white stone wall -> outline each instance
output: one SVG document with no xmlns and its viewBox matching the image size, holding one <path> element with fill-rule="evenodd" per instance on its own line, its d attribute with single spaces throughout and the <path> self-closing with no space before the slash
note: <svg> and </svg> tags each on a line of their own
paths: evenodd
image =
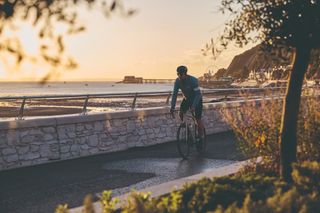
<svg viewBox="0 0 320 213">
<path fill-rule="evenodd" d="M 132 111 L 103 113 L 84 115 L 73 115 L 65 116 L 0 122 L 0 170 L 15 168 L 68 159 L 122 150 L 138 146 L 146 146 L 175 140 L 177 128 L 180 122 L 178 119 L 172 119 L 169 113 L 169 108 L 157 108 L 155 109 L 138 110 Z M 203 112 L 207 134 L 228 131 L 230 127 L 224 122 L 220 114 L 220 107 L 237 107 L 241 105 L 240 101 L 231 103 L 219 103 L 205 104 Z"/>
</svg>

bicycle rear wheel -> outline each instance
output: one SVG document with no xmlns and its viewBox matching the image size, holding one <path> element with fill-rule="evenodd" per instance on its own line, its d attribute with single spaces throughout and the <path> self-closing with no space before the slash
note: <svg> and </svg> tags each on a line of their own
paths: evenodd
<svg viewBox="0 0 320 213">
<path fill-rule="evenodd" d="M 189 129 L 185 124 L 181 124 L 178 129 L 177 134 L 177 145 L 178 151 L 182 158 L 186 159 L 188 156 L 190 151 L 190 147 L 191 145 L 189 136 L 190 134 Z"/>
<path fill-rule="evenodd" d="M 207 138 L 206 134 L 206 130 L 204 128 L 204 134 L 202 140 L 198 141 L 197 140 L 196 147 L 196 148 L 199 154 L 204 154 L 206 152 Z"/>
</svg>

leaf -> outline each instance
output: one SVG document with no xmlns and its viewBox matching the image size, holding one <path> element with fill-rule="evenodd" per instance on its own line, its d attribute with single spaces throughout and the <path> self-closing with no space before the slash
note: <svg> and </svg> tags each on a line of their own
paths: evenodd
<svg viewBox="0 0 320 213">
<path fill-rule="evenodd" d="M 110 11 L 112 11 L 116 8 L 117 4 L 115 0 L 114 0 L 111 5 L 110 7 Z"/>
</svg>

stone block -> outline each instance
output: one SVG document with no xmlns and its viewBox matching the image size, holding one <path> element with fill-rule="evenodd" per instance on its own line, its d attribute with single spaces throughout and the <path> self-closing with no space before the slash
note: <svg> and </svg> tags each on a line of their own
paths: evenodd
<svg viewBox="0 0 320 213">
<path fill-rule="evenodd" d="M 69 137 L 68 133 L 73 132 L 74 134 L 75 130 L 75 125 L 65 125 L 63 126 L 59 126 L 58 129 L 58 137 L 61 139 L 65 139 L 69 138 Z"/>
<path fill-rule="evenodd" d="M 84 125 L 85 129 L 88 130 L 94 130 L 94 125 L 91 123 L 87 123 L 85 124 Z"/>
<path fill-rule="evenodd" d="M 21 138 L 21 143 L 26 143 L 26 144 L 36 141 L 36 136 L 32 135 L 25 135 L 25 136 Z"/>
<path fill-rule="evenodd" d="M 23 146 L 17 147 L 18 153 L 19 155 L 27 153 L 30 149 L 30 146 L 26 145 L 28 146 Z"/>
<path fill-rule="evenodd" d="M 2 150 L 2 154 L 6 156 L 6 155 L 10 155 L 18 153 L 17 152 L 15 148 L 6 148 Z"/>
<path fill-rule="evenodd" d="M 61 153 L 66 153 L 70 151 L 70 145 L 61 145 L 60 150 Z"/>
<path fill-rule="evenodd" d="M 56 139 L 56 134 L 55 134 L 49 133 L 51 134 L 44 134 L 43 137 L 44 142 L 45 141 L 49 141 L 55 139 Z"/>
<path fill-rule="evenodd" d="M 152 134 L 148 134 L 148 136 L 146 136 L 150 139 L 152 139 L 156 138 L 156 136 L 153 132 Z"/>
<path fill-rule="evenodd" d="M 80 145 L 81 150 L 88 150 L 90 147 L 86 144 L 82 144 L 84 145 Z"/>
<path fill-rule="evenodd" d="M 96 147 L 98 144 L 99 143 L 97 135 L 90 135 L 88 138 L 88 145 L 91 147 Z"/>
<path fill-rule="evenodd" d="M 59 141 L 56 139 L 52 139 L 54 140 L 45 141 L 46 144 L 55 145 L 59 144 Z M 42 142 L 41 144 L 43 144 Z"/>
<path fill-rule="evenodd" d="M 107 138 L 101 138 L 100 140 L 99 147 L 103 147 L 112 145 L 114 142 L 111 137 Z"/>
<path fill-rule="evenodd" d="M 74 132 L 67 132 L 66 134 L 69 139 L 72 139 L 77 137 L 76 133 Z"/>
<path fill-rule="evenodd" d="M 8 146 L 5 142 L 4 140 L 0 140 L 0 149 L 2 149 Z"/>
<path fill-rule="evenodd" d="M 45 133 L 56 133 L 56 129 L 53 127 L 44 127 L 43 129 L 42 127 L 42 132 Z"/>
<path fill-rule="evenodd" d="M 19 160 L 19 156 L 16 154 L 11 154 L 13 155 L 9 155 L 3 156 L 4 160 L 9 163 L 18 161 Z"/>
<path fill-rule="evenodd" d="M 34 152 L 38 152 L 40 149 L 40 145 L 35 144 L 31 144 L 30 148 L 31 146 L 31 151 Z"/>
<path fill-rule="evenodd" d="M 50 151 L 50 146 L 47 144 L 42 144 L 44 145 L 40 145 L 40 153 L 41 157 L 49 157 L 52 153 L 51 149 Z"/>
<path fill-rule="evenodd" d="M 115 119 L 111 121 L 111 126 L 114 127 L 122 127 L 127 125 L 127 123 L 128 119 Z"/>
<path fill-rule="evenodd" d="M 20 138 L 25 137 L 23 136 L 29 135 L 30 128 L 26 129 L 23 129 L 19 131 Z"/>
<path fill-rule="evenodd" d="M 76 125 L 76 130 L 77 134 L 79 132 L 83 132 L 81 131 L 85 130 L 85 128 L 83 124 L 80 124 Z"/>
<path fill-rule="evenodd" d="M 90 148 L 89 151 L 90 154 L 98 154 L 99 153 L 99 149 L 97 148 Z"/>
<path fill-rule="evenodd" d="M 139 129 L 138 131 L 138 135 L 141 136 L 141 135 L 145 135 L 146 133 L 145 129 Z"/>
<path fill-rule="evenodd" d="M 127 142 L 127 136 L 119 136 L 118 141 L 118 142 L 123 143 Z"/>
<path fill-rule="evenodd" d="M 60 157 L 62 158 L 60 159 L 68 159 L 72 157 L 72 154 L 69 152 L 65 153 L 61 153 Z"/>
<path fill-rule="evenodd" d="M 94 125 L 94 130 L 97 132 L 101 132 L 105 129 L 104 128 L 103 122 L 95 122 Z"/>
<path fill-rule="evenodd" d="M 159 134 L 161 132 L 159 126 L 158 128 L 154 128 L 154 133 Z"/>
<path fill-rule="evenodd" d="M 158 135 L 157 133 L 157 138 L 162 138 L 166 137 L 166 133 L 159 133 Z"/>
<path fill-rule="evenodd" d="M 48 161 L 48 159 L 46 158 L 38 158 L 33 160 L 32 159 L 32 164 L 36 165 L 39 164 L 47 163 Z"/>
<path fill-rule="evenodd" d="M 127 144 L 123 143 L 119 143 L 121 144 L 117 144 L 117 150 L 115 151 L 118 151 L 125 150 L 129 148 Z"/>
<path fill-rule="evenodd" d="M 136 129 L 136 126 L 134 122 L 133 121 L 129 121 L 127 124 L 127 131 L 130 132 Z"/>
<path fill-rule="evenodd" d="M 80 150 L 80 156 L 89 156 L 90 154 L 89 150 Z"/>
<path fill-rule="evenodd" d="M 72 144 L 73 142 L 73 140 L 68 139 L 66 140 L 61 140 L 59 141 L 61 145 L 62 144 Z"/>
<path fill-rule="evenodd" d="M 79 156 L 80 152 L 80 148 L 79 145 L 75 144 L 74 143 L 71 147 L 71 152 L 72 156 Z"/>
<path fill-rule="evenodd" d="M 10 131 L 10 129 L 7 133 L 6 140 L 8 145 L 17 145 L 19 142 L 19 132 L 17 131 Z"/>
<path fill-rule="evenodd" d="M 112 146 L 105 146 L 103 147 L 99 147 L 100 152 L 109 152 L 114 151 Z"/>
<path fill-rule="evenodd" d="M 22 159 L 27 160 L 33 160 L 39 158 L 40 158 L 40 153 L 29 153 L 31 152 L 27 153 L 24 155 L 22 155 Z"/>
<path fill-rule="evenodd" d="M 147 134 L 151 134 L 154 133 L 153 129 L 147 129 L 146 132 Z"/>
<path fill-rule="evenodd" d="M 41 135 L 42 134 L 41 130 L 37 128 L 38 129 L 35 128 L 33 128 L 29 130 L 29 135 Z"/>
</svg>

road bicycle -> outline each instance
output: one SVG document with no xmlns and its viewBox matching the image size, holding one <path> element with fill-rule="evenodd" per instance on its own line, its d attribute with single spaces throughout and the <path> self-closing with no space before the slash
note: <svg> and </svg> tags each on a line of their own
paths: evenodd
<svg viewBox="0 0 320 213">
<path fill-rule="evenodd" d="M 194 113 L 189 110 L 184 114 L 184 118 L 179 127 L 177 131 L 177 140 L 176 140 L 178 151 L 182 158 L 184 159 L 188 158 L 188 157 L 190 153 L 190 147 L 191 149 L 194 145 L 195 146 L 198 153 L 200 154 L 204 154 L 206 149 L 206 132 L 204 128 L 204 134 L 202 139 L 201 141 L 199 135 L 198 131 L 198 127 Z"/>
</svg>

